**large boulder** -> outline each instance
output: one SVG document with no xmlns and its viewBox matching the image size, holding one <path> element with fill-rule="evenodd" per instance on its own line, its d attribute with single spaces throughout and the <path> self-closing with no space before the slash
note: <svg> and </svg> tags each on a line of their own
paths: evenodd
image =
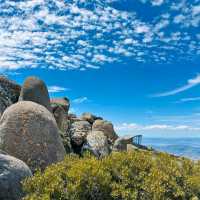
<svg viewBox="0 0 200 200">
<path fill-rule="evenodd" d="M 3 200 L 21 200 L 23 196 L 22 186 L 21 181 L 28 177 L 32 175 L 32 174 L 29 168 L 24 162 L 13 157 L 8 155 L 0 154 L 0 199 Z"/>
<path fill-rule="evenodd" d="M 67 132 L 63 132 L 59 130 L 59 131 L 62 141 L 63 144 L 66 152 L 68 154 L 72 152 L 72 150 L 71 141 L 69 136 Z"/>
<path fill-rule="evenodd" d="M 51 108 L 49 94 L 46 86 L 44 82 L 38 78 L 33 76 L 31 76 L 26 79 L 22 87 L 19 99 L 19 101 L 31 101 L 39 104 L 44 106 L 45 107 L 50 111 L 51 111 Z"/>
<path fill-rule="evenodd" d="M 77 114 L 69 113 L 68 116 L 68 120 L 70 121 L 70 125 L 71 124 L 75 122 L 84 121 L 86 120 L 83 120 L 80 118 L 75 115 Z"/>
<path fill-rule="evenodd" d="M 113 147 L 113 151 L 127 151 L 127 147 L 130 143 L 131 146 L 133 143 L 133 137 L 135 136 L 122 136 L 124 137 L 120 137 L 116 140 L 115 141 Z"/>
<path fill-rule="evenodd" d="M 109 140 L 109 142 L 113 143 L 118 137 L 114 130 L 113 124 L 111 122 L 104 120 L 97 120 L 93 123 L 92 130 L 95 131 L 101 131 L 106 135 Z"/>
<path fill-rule="evenodd" d="M 67 131 L 69 127 L 70 121 L 69 123 L 68 117 L 64 109 L 62 108 L 64 107 L 58 106 L 54 107 L 53 108 L 53 114 L 55 118 L 59 129 L 63 132 L 67 132 Z"/>
<path fill-rule="evenodd" d="M 62 107 L 66 114 L 68 113 L 70 105 L 70 102 L 68 98 L 66 97 L 62 97 L 64 98 L 53 98 L 49 101 L 51 101 L 51 105 L 54 110 L 56 107 Z"/>
<path fill-rule="evenodd" d="M 52 111 L 58 126 L 60 135 L 62 140 L 62 142 L 65 148 L 66 152 L 66 153 L 70 153 L 72 150 L 70 141 L 69 132 L 68 130 L 70 126 L 70 120 L 68 120 L 68 116 L 66 112 L 66 110 L 64 110 L 63 106 L 62 106 L 59 104 L 54 104 L 54 106 L 52 106 Z"/>
<path fill-rule="evenodd" d="M 16 103 L 18 100 L 20 94 L 21 86 L 14 82 L 8 79 L 4 76 L 0 76 L 0 116 L 1 116 L 6 108 L 14 103 Z"/>
<path fill-rule="evenodd" d="M 21 101 L 7 108 L 3 114 L 0 123 L 0 149 L 1 149 L 9 154 L 22 160 L 29 165 L 29 166 L 33 171 L 37 168 L 43 169 L 50 164 L 60 161 L 64 158 L 65 150 L 60 137 L 57 126 L 56 122 L 52 114 L 44 107 L 36 103 L 29 101 Z"/>
<path fill-rule="evenodd" d="M 87 121 L 91 124 L 93 124 L 95 120 L 99 119 L 103 120 L 102 119 L 101 117 L 98 117 L 90 113 L 84 113 L 81 115 L 81 119 L 85 121 Z"/>
<path fill-rule="evenodd" d="M 97 157 L 102 157 L 108 155 L 110 152 L 108 141 L 107 137 L 106 137 L 102 131 L 92 131 L 88 133 L 87 137 L 87 141 L 86 145 L 83 146 L 83 151 L 87 150 L 93 154 Z"/>
<path fill-rule="evenodd" d="M 70 136 L 73 144 L 78 145 L 76 146 L 81 146 L 86 140 L 87 135 L 90 130 L 91 132 L 91 124 L 90 126 L 89 122 L 85 121 L 77 121 L 73 123 L 72 122 L 70 129 Z"/>
</svg>

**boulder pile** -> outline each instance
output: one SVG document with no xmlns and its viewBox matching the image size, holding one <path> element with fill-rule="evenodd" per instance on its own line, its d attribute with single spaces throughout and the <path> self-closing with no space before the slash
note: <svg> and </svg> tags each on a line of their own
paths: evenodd
<svg viewBox="0 0 200 200">
<path fill-rule="evenodd" d="M 128 150 L 128 146 L 132 145 L 132 137 L 119 137 L 115 131 L 112 123 L 90 113 L 83 113 L 79 118 L 75 114 L 69 113 L 70 103 L 69 99 L 65 97 L 61 98 L 56 98 L 50 99 L 46 84 L 37 77 L 28 77 L 25 81 L 22 87 L 4 77 L 0 77 L 0 164 L 0 200 L 20 200 L 23 195 L 21 188 L 21 180 L 35 172 L 37 168 L 43 170 L 49 165 L 63 160 L 65 155 L 71 153 L 75 153 L 81 156 L 87 151 L 99 158 L 107 155 L 114 151 L 124 151 Z"/>
<path fill-rule="evenodd" d="M 60 137 L 56 122 L 52 114 L 45 107 L 30 101 L 21 101 L 7 108 L 3 114 L 0 121 L 0 149 L 1 149 L 9 154 L 18 158 L 27 163 L 30 168 L 34 171 L 38 168 L 44 169 L 47 166 L 52 163 L 60 161 L 64 158 L 65 150 Z"/>
<path fill-rule="evenodd" d="M 6 108 L 14 103 L 16 103 L 18 100 L 20 94 L 21 88 L 21 86 L 16 83 L 15 82 L 8 79 L 4 76 L 0 76 L 0 116 L 1 116 Z"/>
</svg>

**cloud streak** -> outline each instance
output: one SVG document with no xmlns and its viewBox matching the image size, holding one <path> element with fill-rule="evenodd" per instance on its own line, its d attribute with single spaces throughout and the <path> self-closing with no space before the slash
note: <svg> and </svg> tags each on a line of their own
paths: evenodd
<svg viewBox="0 0 200 200">
<path fill-rule="evenodd" d="M 177 103 L 181 103 L 188 102 L 200 101 L 200 97 L 192 97 L 190 98 L 183 98 L 178 101 L 177 102 Z"/>
<path fill-rule="evenodd" d="M 57 86 L 48 86 L 48 89 L 49 93 L 58 93 L 62 92 L 67 91 L 70 89 L 68 88 Z"/>
<path fill-rule="evenodd" d="M 78 104 L 85 103 L 83 102 L 88 102 L 90 100 L 86 97 L 81 97 L 76 99 L 75 100 L 74 98 L 73 103 Z"/>
<path fill-rule="evenodd" d="M 134 131 L 152 131 L 159 130 L 178 131 L 182 130 L 187 131 L 200 131 L 200 127 L 194 127 L 186 125 L 177 125 L 159 124 L 143 125 L 132 123 L 125 123 L 117 125 L 116 124 L 115 129 L 118 131 L 125 131 L 130 132 L 128 131 L 133 131 L 134 134 Z"/>
<path fill-rule="evenodd" d="M 185 85 L 183 86 L 170 91 L 165 92 L 152 95 L 150 96 L 153 97 L 162 97 L 175 95 L 179 93 L 183 92 L 192 88 L 200 84 L 200 75 L 198 75 L 192 79 L 189 79 Z"/>
</svg>

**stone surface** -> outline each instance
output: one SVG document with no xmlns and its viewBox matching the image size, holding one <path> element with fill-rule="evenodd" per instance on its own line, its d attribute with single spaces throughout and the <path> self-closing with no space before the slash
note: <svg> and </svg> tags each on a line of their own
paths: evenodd
<svg viewBox="0 0 200 200">
<path fill-rule="evenodd" d="M 21 200 L 23 196 L 21 181 L 25 179 L 27 177 L 31 176 L 32 174 L 29 168 L 24 162 L 13 157 L 8 155 L 0 154 L 0 199 L 3 200 Z"/>
<path fill-rule="evenodd" d="M 59 131 L 62 141 L 63 144 L 65 149 L 66 153 L 71 153 L 72 152 L 72 148 L 69 135 L 67 135 L 67 133 L 60 131 Z"/>
<path fill-rule="evenodd" d="M 52 114 L 44 107 L 36 103 L 29 101 L 21 101 L 11 106 L 5 110 L 0 121 L 0 149 L 1 149 L 9 154 L 22 160 L 28 164 L 28 165 L 33 171 L 37 168 L 43 169 L 50 164 L 60 161 L 64 158 L 65 150 L 60 137 L 57 126 L 56 122 Z"/>
<path fill-rule="evenodd" d="M 1 116 L 6 108 L 14 103 L 16 103 L 18 100 L 20 94 L 21 86 L 14 82 L 10 80 L 3 76 L 0 76 L 0 116 Z"/>
<path fill-rule="evenodd" d="M 101 117 L 98 117 L 90 113 L 84 113 L 81 115 L 81 119 L 85 121 L 87 121 L 91 124 L 93 124 L 95 120 L 99 119 L 103 120 L 102 119 Z"/>
<path fill-rule="evenodd" d="M 88 150 L 96 156 L 98 157 L 102 157 L 108 155 L 110 153 L 108 141 L 107 137 L 106 137 L 102 131 L 92 131 L 88 133 L 87 138 L 87 143 L 88 144 L 84 145 L 83 150 Z"/>
<path fill-rule="evenodd" d="M 113 151 L 127 151 L 127 146 L 128 144 L 132 144 L 133 142 L 133 136 L 123 136 L 125 137 L 120 137 L 116 140 L 115 141 L 113 147 Z"/>
<path fill-rule="evenodd" d="M 58 105 L 59 106 L 54 107 L 52 111 L 57 123 L 59 129 L 63 132 L 67 132 L 69 127 L 69 122 L 68 117 L 64 109 L 62 108 L 64 107 L 62 107 Z"/>
<path fill-rule="evenodd" d="M 114 130 L 113 124 L 111 122 L 104 120 L 97 120 L 93 123 L 92 130 L 95 131 L 101 131 L 107 136 L 111 143 L 113 143 L 118 137 Z"/>
<path fill-rule="evenodd" d="M 53 98 L 49 101 L 51 101 L 51 105 L 53 109 L 58 106 L 61 106 L 64 110 L 66 114 L 68 113 L 70 105 L 70 102 L 68 98 L 66 97 L 62 97 L 64 98 Z"/>
<path fill-rule="evenodd" d="M 44 106 L 45 107 L 50 111 L 51 111 L 51 108 L 49 94 L 46 85 L 43 81 L 36 77 L 35 77 L 31 76 L 33 77 L 28 77 L 25 81 L 22 87 L 19 99 L 19 101 L 31 101 L 39 104 Z"/>
<path fill-rule="evenodd" d="M 73 123 L 72 122 L 70 129 L 70 135 L 72 142 L 78 146 L 82 145 L 85 142 L 88 132 L 91 131 L 91 124 L 90 126 L 89 122 L 85 121 L 77 121 Z"/>
<path fill-rule="evenodd" d="M 83 120 L 77 117 L 75 114 L 69 113 L 68 116 L 68 118 L 71 124 L 75 122 L 82 121 L 86 121 L 84 120 Z"/>
</svg>

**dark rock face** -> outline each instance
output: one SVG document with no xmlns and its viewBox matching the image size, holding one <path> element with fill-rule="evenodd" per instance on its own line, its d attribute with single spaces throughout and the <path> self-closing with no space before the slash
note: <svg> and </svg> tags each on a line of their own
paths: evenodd
<svg viewBox="0 0 200 200">
<path fill-rule="evenodd" d="M 73 152 L 72 151 L 71 143 L 70 141 L 69 132 L 68 130 L 70 126 L 70 120 L 68 120 L 68 116 L 66 111 L 62 105 L 58 104 L 51 104 L 54 117 L 55 117 L 56 122 L 59 129 L 59 132 L 62 139 L 62 142 L 65 148 L 66 152 L 67 153 Z"/>
<path fill-rule="evenodd" d="M 14 103 L 16 103 L 18 100 L 20 94 L 21 86 L 3 76 L 0 76 L 0 116 L 1 116 L 6 108 Z"/>
<path fill-rule="evenodd" d="M 53 111 L 53 114 L 55 118 L 59 129 L 63 132 L 67 132 L 69 127 L 69 123 L 67 114 L 66 113 L 63 108 L 64 107 L 59 106 L 55 106 L 57 107 L 54 107 L 52 111 Z"/>
<path fill-rule="evenodd" d="M 43 169 L 50 164 L 60 161 L 64 158 L 65 150 L 60 137 L 57 126 L 56 122 L 52 114 L 44 107 L 36 103 L 29 101 L 21 101 L 15 104 L 14 104 L 5 110 L 0 121 L 0 148 L 7 153 L 20 159 L 27 163 L 33 172 L 37 168 Z"/>
<path fill-rule="evenodd" d="M 82 145 L 85 142 L 88 132 L 91 131 L 91 124 L 90 126 L 89 122 L 85 121 L 79 121 L 72 123 L 70 129 L 70 135 L 72 142 L 73 143 L 77 145 L 78 146 Z"/>
<path fill-rule="evenodd" d="M 25 81 L 22 87 L 19 99 L 19 101 L 31 101 L 39 104 L 44 106 L 45 107 L 50 111 L 51 111 L 51 108 L 49 94 L 46 86 L 44 82 L 36 77 L 28 77 Z"/>
<path fill-rule="evenodd" d="M 70 102 L 68 98 L 66 97 L 62 98 L 54 98 L 49 101 L 51 101 L 51 105 L 53 109 L 54 109 L 59 106 L 62 107 L 66 114 L 68 113 L 70 105 Z"/>
<path fill-rule="evenodd" d="M 3 200 L 21 200 L 23 196 L 21 181 L 27 177 L 31 176 L 32 174 L 28 166 L 23 162 L 13 157 L 8 155 L 0 154 L 0 199 Z"/>
<path fill-rule="evenodd" d="M 133 136 L 123 136 L 125 137 L 120 137 L 116 140 L 115 141 L 113 147 L 113 151 L 127 151 L 127 145 L 130 145 L 128 144 L 132 145 L 133 143 Z"/>
<path fill-rule="evenodd" d="M 109 146 L 107 138 L 102 131 L 92 131 L 88 133 L 87 138 L 87 143 L 88 144 L 84 145 L 83 150 L 88 150 L 92 153 L 97 157 L 102 157 L 108 155 L 110 153 Z"/>
<path fill-rule="evenodd" d="M 102 120 L 102 118 L 100 117 L 98 117 L 90 113 L 83 113 L 81 117 L 82 120 L 87 121 L 91 124 L 93 124 L 95 120 L 99 119 Z"/>
<path fill-rule="evenodd" d="M 72 152 L 72 148 L 70 139 L 69 134 L 68 136 L 66 132 L 59 131 L 62 141 L 63 144 L 65 149 L 66 153 L 71 153 Z"/>
<path fill-rule="evenodd" d="M 118 137 L 114 130 L 113 124 L 111 122 L 104 120 L 97 120 L 93 123 L 92 130 L 95 131 L 102 131 L 107 137 L 112 144 Z"/>
</svg>

